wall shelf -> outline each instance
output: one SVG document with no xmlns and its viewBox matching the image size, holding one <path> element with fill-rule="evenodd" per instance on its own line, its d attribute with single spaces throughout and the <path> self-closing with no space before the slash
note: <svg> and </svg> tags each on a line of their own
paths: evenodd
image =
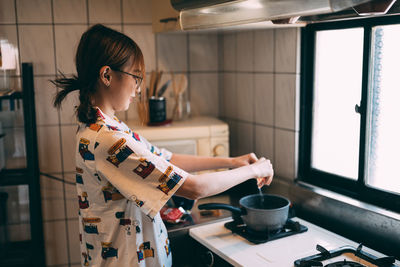
<svg viewBox="0 0 400 267">
<path fill-rule="evenodd" d="M 0 100 L 10 100 L 10 110 L 15 111 L 15 102 L 18 108 L 22 108 L 19 106 L 21 101 L 12 101 L 13 100 L 22 100 L 25 141 L 25 146 L 26 156 L 8 159 L 5 168 L 0 171 L 0 251 L 0 267 L 6 266 L 10 267 L 23 266 L 45 266 L 45 260 L 43 230 L 40 184 L 40 175 L 39 168 L 36 124 L 35 101 L 34 80 L 32 63 L 22 63 L 22 91 L 6 90 L 0 91 Z M 14 216 L 19 219 L 19 223 L 10 222 L 9 220 L 15 220 Z M 17 190 L 18 196 L 12 193 Z M 21 187 L 23 190 L 19 191 Z"/>
</svg>

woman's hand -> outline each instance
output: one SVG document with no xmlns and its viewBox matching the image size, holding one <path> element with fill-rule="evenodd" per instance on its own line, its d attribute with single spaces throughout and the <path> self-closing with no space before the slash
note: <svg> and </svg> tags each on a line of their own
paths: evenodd
<svg viewBox="0 0 400 267">
<path fill-rule="evenodd" d="M 272 164 L 271 164 L 270 160 L 266 160 L 264 157 L 260 159 L 255 163 L 251 165 L 255 173 L 257 180 L 257 184 L 258 188 L 260 188 L 265 185 L 270 185 L 272 181 L 274 173 Z"/>
<path fill-rule="evenodd" d="M 232 158 L 232 167 L 235 168 L 249 165 L 256 162 L 258 159 L 254 153 L 251 153 Z"/>
</svg>

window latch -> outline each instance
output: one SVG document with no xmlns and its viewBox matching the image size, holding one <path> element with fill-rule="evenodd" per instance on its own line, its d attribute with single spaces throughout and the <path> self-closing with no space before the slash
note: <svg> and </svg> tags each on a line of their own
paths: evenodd
<svg viewBox="0 0 400 267">
<path fill-rule="evenodd" d="M 355 107 L 355 112 L 361 114 L 361 106 L 356 104 Z"/>
</svg>

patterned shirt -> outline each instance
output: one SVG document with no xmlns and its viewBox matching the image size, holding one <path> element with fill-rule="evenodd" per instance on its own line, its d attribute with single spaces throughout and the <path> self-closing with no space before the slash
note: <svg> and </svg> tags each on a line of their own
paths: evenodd
<svg viewBox="0 0 400 267">
<path fill-rule="evenodd" d="M 96 123 L 90 124 L 80 124 L 77 132 L 76 163 L 76 183 L 80 209 L 79 214 L 79 226 L 82 257 L 81 258 L 82 266 L 171 266 L 172 258 L 166 229 L 158 212 L 183 183 L 188 174 L 184 171 L 168 162 L 172 155 L 169 151 L 152 146 L 146 139 L 132 131 L 127 125 L 116 118 L 111 118 L 97 108 L 98 119 Z"/>
</svg>

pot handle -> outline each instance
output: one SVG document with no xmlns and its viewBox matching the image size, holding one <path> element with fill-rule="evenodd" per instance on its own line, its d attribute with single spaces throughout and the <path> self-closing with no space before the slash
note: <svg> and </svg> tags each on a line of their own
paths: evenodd
<svg viewBox="0 0 400 267">
<path fill-rule="evenodd" d="M 223 209 L 231 211 L 233 214 L 239 216 L 243 214 L 242 210 L 240 208 L 232 206 L 227 204 L 221 203 L 205 203 L 207 204 L 202 204 L 198 206 L 198 209 L 201 210 L 208 210 L 219 209 Z"/>
</svg>

